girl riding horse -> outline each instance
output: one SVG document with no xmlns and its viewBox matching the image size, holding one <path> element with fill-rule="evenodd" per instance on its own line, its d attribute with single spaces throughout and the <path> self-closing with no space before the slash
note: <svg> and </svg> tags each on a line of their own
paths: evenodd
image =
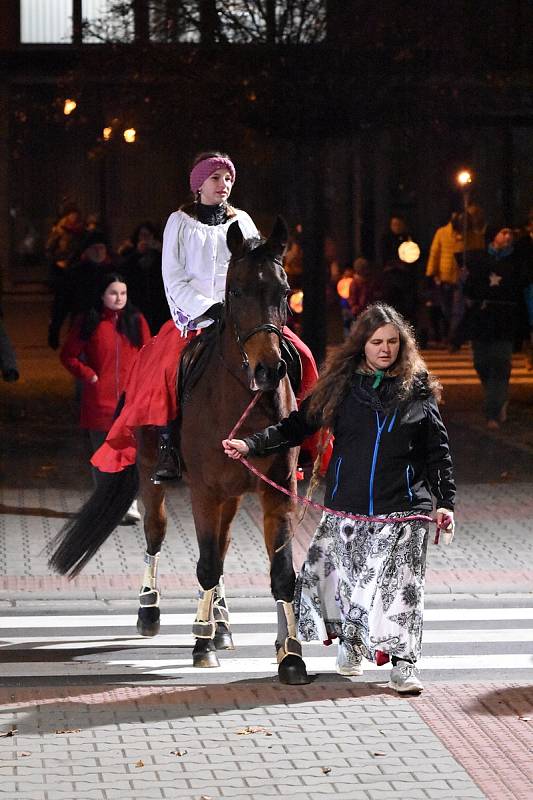
<svg viewBox="0 0 533 800">
<path fill-rule="evenodd" d="M 142 426 L 150 425 L 159 428 L 159 457 L 152 478 L 155 483 L 180 478 L 179 454 L 168 426 L 178 415 L 176 395 L 176 377 L 181 354 L 190 340 L 220 317 L 230 254 L 226 241 L 229 226 L 237 220 L 244 239 L 260 239 L 260 235 L 250 216 L 227 203 L 235 181 L 235 167 L 228 155 L 218 152 L 208 152 L 196 156 L 190 175 L 190 187 L 194 196 L 194 202 L 171 214 L 164 229 L 162 267 L 165 290 L 172 317 L 141 352 L 131 373 L 125 393 L 125 405 L 102 446 L 92 459 L 92 465 L 104 472 L 116 472 L 135 462 L 137 447 L 134 430 Z M 302 377 L 298 399 L 305 397 L 316 381 L 318 374 L 311 352 L 295 333 L 285 326 L 283 333 L 296 347 L 302 364 Z"/>
</svg>

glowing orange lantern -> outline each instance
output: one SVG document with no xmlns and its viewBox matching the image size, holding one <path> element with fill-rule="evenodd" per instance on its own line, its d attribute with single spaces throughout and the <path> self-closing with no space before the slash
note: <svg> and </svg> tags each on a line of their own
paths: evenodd
<svg viewBox="0 0 533 800">
<path fill-rule="evenodd" d="M 292 312 L 296 314 L 301 314 L 303 310 L 303 299 L 304 295 L 302 290 L 298 290 L 291 295 L 289 299 L 289 306 Z"/>
<path fill-rule="evenodd" d="M 336 287 L 338 295 L 343 299 L 348 300 L 350 293 L 350 289 L 353 278 L 350 276 L 346 276 L 339 280 Z"/>
</svg>

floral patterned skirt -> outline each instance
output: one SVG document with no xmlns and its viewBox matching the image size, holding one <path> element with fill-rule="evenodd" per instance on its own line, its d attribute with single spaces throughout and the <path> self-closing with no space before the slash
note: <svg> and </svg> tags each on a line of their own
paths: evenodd
<svg viewBox="0 0 533 800">
<path fill-rule="evenodd" d="M 423 621 L 424 582 L 429 523 L 422 521 L 402 522 L 401 517 L 410 516 L 413 512 L 398 512 L 391 515 L 400 519 L 394 523 L 374 523 L 346 520 L 328 513 L 324 513 L 309 547 L 306 559 L 297 578 L 295 607 L 300 638 L 305 641 L 319 640 L 326 641 L 337 636 L 360 649 L 365 658 L 373 661 L 378 651 L 415 661 L 420 657 Z"/>
</svg>

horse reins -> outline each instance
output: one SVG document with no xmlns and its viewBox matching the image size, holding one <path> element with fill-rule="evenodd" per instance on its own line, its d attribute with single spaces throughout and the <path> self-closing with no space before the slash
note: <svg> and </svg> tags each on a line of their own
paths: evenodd
<svg viewBox="0 0 533 800">
<path fill-rule="evenodd" d="M 373 522 L 381 524 L 414 521 L 423 521 L 437 523 L 437 528 L 433 544 L 438 544 L 441 530 L 436 518 L 428 515 L 420 514 L 398 517 L 382 517 L 353 514 L 346 512 L 342 512 L 329 508 L 306 497 L 301 496 L 287 489 L 269 478 L 248 461 L 245 457 L 241 455 L 240 460 L 247 469 L 264 482 L 301 504 L 319 511 L 328 513 L 341 518 L 356 521 Z M 255 395 L 229 434 L 228 439 L 234 438 L 237 432 L 263 393 L 259 390 Z M 286 544 L 284 544 L 274 552 L 279 552 Z"/>
</svg>

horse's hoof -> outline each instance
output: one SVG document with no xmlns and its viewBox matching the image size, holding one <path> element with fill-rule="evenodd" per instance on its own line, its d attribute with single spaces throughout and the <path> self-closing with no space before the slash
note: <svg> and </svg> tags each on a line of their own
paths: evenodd
<svg viewBox="0 0 533 800">
<path fill-rule="evenodd" d="M 193 667 L 204 668 L 210 668 L 219 667 L 220 663 L 216 653 L 214 650 L 193 653 Z"/>
<path fill-rule="evenodd" d="M 197 639 L 192 653 L 193 659 L 193 667 L 204 668 L 210 668 L 219 667 L 220 663 L 216 653 L 214 642 L 209 639 Z"/>
<path fill-rule="evenodd" d="M 137 629 L 138 634 L 145 637 L 152 637 L 158 634 L 160 630 L 160 609 L 157 607 L 140 607 L 138 612 Z"/>
<path fill-rule="evenodd" d="M 278 676 L 281 683 L 291 685 L 303 685 L 311 683 L 303 659 L 295 655 L 287 655 L 281 662 L 278 667 Z"/>
<path fill-rule="evenodd" d="M 213 640 L 216 650 L 234 650 L 235 646 L 233 642 L 231 631 L 223 623 L 217 623 L 215 635 Z"/>
</svg>

